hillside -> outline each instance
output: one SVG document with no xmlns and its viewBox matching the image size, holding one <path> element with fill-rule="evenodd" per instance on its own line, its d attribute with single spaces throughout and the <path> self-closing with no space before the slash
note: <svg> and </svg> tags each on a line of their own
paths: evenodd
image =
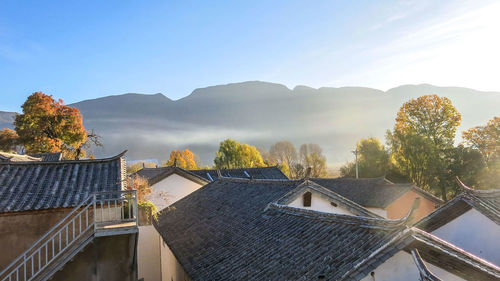
<svg viewBox="0 0 500 281">
<path fill-rule="evenodd" d="M 13 123 L 15 116 L 16 113 L 12 112 L 8 112 L 0 111 L 0 129 L 3 128 L 9 128 L 13 129 Z"/>
<path fill-rule="evenodd" d="M 396 114 L 401 104 L 411 98 L 427 94 L 436 94 L 449 97 L 462 114 L 463 120 L 460 130 L 485 123 L 489 119 L 500 113 L 500 92 L 483 92 L 465 88 L 451 87 L 439 87 L 425 84 L 419 85 L 406 85 L 391 89 L 386 92 L 370 88 L 352 87 L 314 89 L 309 87 L 299 86 L 291 89 L 279 84 L 253 81 L 208 87 L 195 90 L 187 97 L 174 101 L 161 94 L 150 95 L 130 94 L 111 96 L 79 102 L 71 105 L 80 109 L 83 115 L 86 128 L 93 129 L 102 136 L 105 148 L 98 151 L 97 155 L 109 155 L 128 148 L 128 159 L 160 158 L 166 159 L 171 149 L 188 148 L 197 153 L 205 164 L 210 165 L 220 141 L 226 138 L 232 138 L 266 148 L 276 141 L 287 139 L 298 145 L 307 142 L 316 142 L 322 146 L 330 164 L 339 164 L 351 159 L 350 151 L 359 138 L 372 136 L 383 138 L 386 130 L 393 127 Z"/>
</svg>

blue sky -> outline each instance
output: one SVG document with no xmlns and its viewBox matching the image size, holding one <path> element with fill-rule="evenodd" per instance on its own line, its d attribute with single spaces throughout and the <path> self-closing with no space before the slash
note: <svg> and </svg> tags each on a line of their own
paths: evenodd
<svg viewBox="0 0 500 281">
<path fill-rule="evenodd" d="M 0 110 L 18 111 L 25 98 L 34 91 L 43 91 L 69 103 L 101 96 L 131 92 L 146 93 L 162 93 L 175 100 L 191 93 L 195 88 L 251 80 L 260 80 L 282 83 L 291 88 L 297 85 L 306 85 L 314 87 L 367 86 L 385 90 L 403 84 L 431 83 L 442 86 L 464 86 L 482 90 L 500 91 L 499 67 L 500 63 L 500 18 L 500 3 L 496 1 L 431 1 L 425 0 L 381 1 L 285 1 L 4 1 L 0 2 Z"/>
</svg>

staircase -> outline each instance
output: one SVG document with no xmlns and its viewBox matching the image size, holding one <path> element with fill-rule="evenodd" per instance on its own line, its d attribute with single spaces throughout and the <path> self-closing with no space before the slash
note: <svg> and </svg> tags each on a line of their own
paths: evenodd
<svg viewBox="0 0 500 281">
<path fill-rule="evenodd" d="M 84 200 L 29 248 L 4 269 L 0 273 L 0 281 L 44 281 L 49 279 L 77 254 L 85 248 L 96 237 L 134 233 L 138 232 L 137 221 L 138 216 L 137 209 L 137 198 L 135 189 L 128 191 L 102 192 L 93 194 Z"/>
</svg>

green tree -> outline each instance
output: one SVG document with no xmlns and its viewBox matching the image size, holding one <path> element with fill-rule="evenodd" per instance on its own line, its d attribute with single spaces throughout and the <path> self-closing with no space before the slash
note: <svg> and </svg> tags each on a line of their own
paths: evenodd
<svg viewBox="0 0 500 281">
<path fill-rule="evenodd" d="M 19 138 L 17 134 L 14 130 L 6 128 L 1 130 L 0 131 L 0 151 L 11 152 L 15 151 L 16 147 L 18 144 L 18 138 Z"/>
<path fill-rule="evenodd" d="M 376 177 L 384 176 L 388 170 L 389 160 L 389 155 L 382 144 L 378 138 L 369 138 L 365 139 L 361 139 L 356 145 L 358 152 L 358 166 L 359 176 L 363 178 Z M 350 162 L 340 168 L 341 176 L 355 177 L 355 162 Z"/>
<path fill-rule="evenodd" d="M 36 92 L 29 96 L 22 106 L 23 114 L 16 115 L 15 122 L 15 129 L 19 137 L 19 141 L 24 147 L 28 153 L 56 152 L 62 151 L 65 158 L 77 158 L 85 155 L 83 148 L 86 142 L 88 134 L 83 125 L 82 117 L 78 109 L 64 105 L 62 100 L 56 101 L 50 96 L 40 92 Z"/>
<path fill-rule="evenodd" d="M 478 179 L 478 174 L 486 168 L 486 163 L 482 155 L 479 150 L 471 147 L 466 147 L 462 145 L 458 146 L 447 150 L 445 155 L 448 163 L 446 181 L 446 185 L 451 189 L 447 192 L 453 197 L 461 191 L 456 182 L 456 177 L 458 176 L 462 182 L 471 187 L 478 188 L 482 188 Z"/>
<path fill-rule="evenodd" d="M 489 120 L 485 126 L 477 126 L 463 132 L 464 143 L 474 149 L 479 150 L 485 161 L 485 165 L 477 174 L 475 178 L 475 183 L 474 187 L 482 189 L 493 189 L 498 188 L 498 182 L 500 182 L 500 117 L 494 117 L 493 119 Z"/>
<path fill-rule="evenodd" d="M 429 190 L 433 187 L 438 185 L 439 172 L 445 173 L 443 164 L 439 156 L 439 152 L 431 140 L 420 135 L 416 135 L 412 134 L 408 135 L 404 135 L 397 132 L 392 133 L 388 130 L 387 137 L 387 141 L 391 146 L 393 163 L 400 172 L 411 180 L 417 185 L 422 188 Z"/>
<path fill-rule="evenodd" d="M 402 173 L 410 178 L 413 182 L 421 187 L 440 194 L 444 201 L 447 199 L 447 175 L 450 164 L 450 159 L 447 155 L 447 150 L 453 148 L 454 137 L 461 120 L 460 114 L 448 98 L 435 95 L 427 95 L 406 102 L 400 109 L 397 115 L 394 131 L 387 134 L 387 140 L 390 147 L 395 164 Z"/>
<path fill-rule="evenodd" d="M 256 147 L 246 144 L 241 144 L 234 140 L 230 139 L 226 139 L 221 143 L 218 151 L 214 160 L 215 167 L 219 169 L 242 168 L 261 167 L 265 166 L 263 159 Z"/>
</svg>

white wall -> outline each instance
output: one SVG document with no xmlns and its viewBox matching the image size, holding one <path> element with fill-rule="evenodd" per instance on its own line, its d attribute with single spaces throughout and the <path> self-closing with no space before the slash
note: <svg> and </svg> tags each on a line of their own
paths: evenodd
<svg viewBox="0 0 500 281">
<path fill-rule="evenodd" d="M 288 206 L 293 207 L 312 210 L 317 211 L 329 213 L 341 214 L 350 215 L 354 215 L 354 214 L 340 207 L 341 206 L 336 207 L 332 206 L 329 201 L 312 191 L 311 202 L 311 207 L 303 207 L 303 196 L 301 195 L 288 204 Z"/>
<path fill-rule="evenodd" d="M 158 208 L 159 211 L 188 195 L 193 192 L 202 187 L 202 185 L 185 178 L 174 173 L 161 181 L 151 186 L 152 193 L 147 196 L 147 200 L 148 200 L 155 204 Z"/>
<path fill-rule="evenodd" d="M 160 241 L 161 238 L 156 230 L 153 225 L 148 225 L 144 226 L 139 226 L 138 255 L 138 278 L 144 278 L 145 281 L 161 281 L 161 261 L 160 257 L 161 247 Z"/>
<path fill-rule="evenodd" d="M 190 281 L 190 279 L 169 248 L 162 240 L 161 245 L 161 271 L 162 281 Z"/>
<path fill-rule="evenodd" d="M 375 274 L 373 278 L 369 273 L 364 279 L 363 277 L 362 281 L 402 281 L 400 280 L 409 281 L 420 281 L 418 270 L 411 254 L 401 251 L 382 264 L 374 270 Z M 429 263 L 426 264 L 429 270 L 440 279 L 450 281 L 460 281 L 465 280 Z"/>
<path fill-rule="evenodd" d="M 139 278 L 144 277 L 146 281 L 167 281 L 186 280 L 184 272 L 169 249 L 164 244 L 162 239 L 152 225 L 150 226 L 143 226 L 139 227 L 138 262 L 138 266 Z M 193 192 L 202 187 L 202 185 L 185 178 L 176 174 L 172 174 L 161 181 L 151 186 L 152 192 L 146 199 L 154 203 L 160 211 L 165 208 Z"/>
<path fill-rule="evenodd" d="M 475 209 L 471 209 L 459 217 L 432 232 L 436 236 L 477 256 L 487 260 L 499 266 L 500 266 L 500 226 L 492 221 Z"/>
</svg>

